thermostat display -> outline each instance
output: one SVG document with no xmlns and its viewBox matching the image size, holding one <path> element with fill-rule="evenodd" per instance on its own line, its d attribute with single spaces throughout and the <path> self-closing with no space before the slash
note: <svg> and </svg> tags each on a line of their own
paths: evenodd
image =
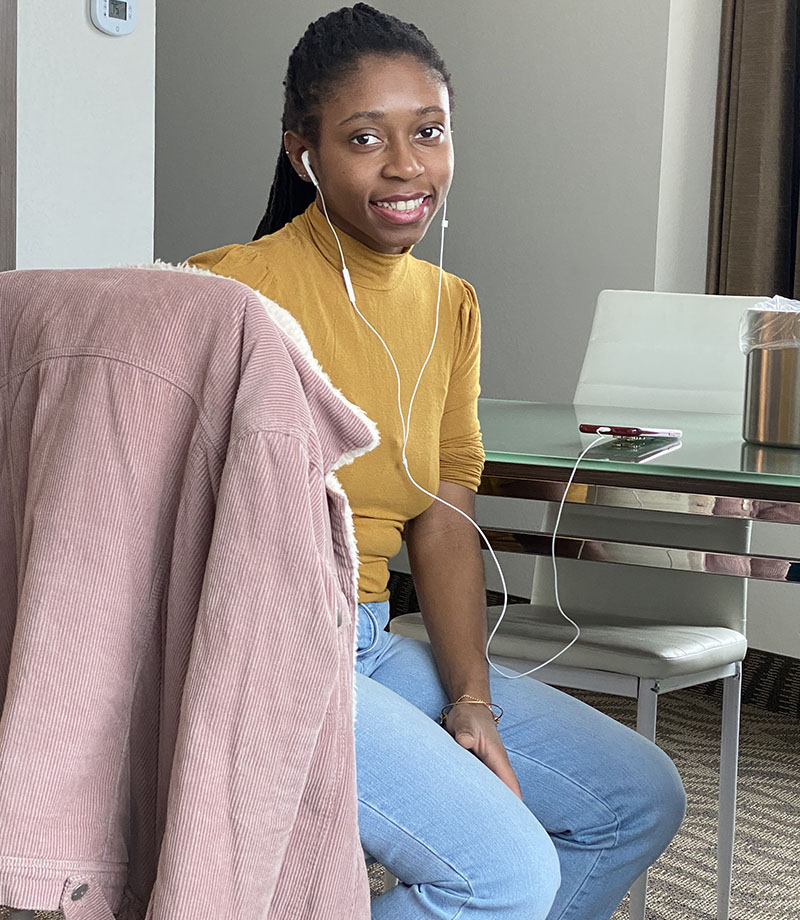
<svg viewBox="0 0 800 920">
<path fill-rule="evenodd" d="M 91 18 L 93 23 L 100 31 L 113 36 L 120 36 L 130 34 L 136 26 L 136 6 L 137 0 L 90 0 L 91 6 Z"/>
</svg>

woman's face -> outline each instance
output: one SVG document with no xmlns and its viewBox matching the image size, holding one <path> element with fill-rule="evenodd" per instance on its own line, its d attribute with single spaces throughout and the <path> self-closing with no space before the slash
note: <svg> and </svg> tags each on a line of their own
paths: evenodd
<svg viewBox="0 0 800 920">
<path fill-rule="evenodd" d="M 309 149 L 311 166 L 320 184 L 331 223 L 372 249 L 387 253 L 397 253 L 419 241 L 444 201 L 452 180 L 453 160 L 448 91 L 440 78 L 411 55 L 391 56 L 368 55 L 362 58 L 358 71 L 341 81 L 320 112 L 319 143 Z M 308 145 L 288 131 L 286 144 L 294 163 Z"/>
</svg>

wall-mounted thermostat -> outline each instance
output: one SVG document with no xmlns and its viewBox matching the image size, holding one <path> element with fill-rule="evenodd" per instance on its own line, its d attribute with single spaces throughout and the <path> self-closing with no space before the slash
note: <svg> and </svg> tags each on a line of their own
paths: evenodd
<svg viewBox="0 0 800 920">
<path fill-rule="evenodd" d="M 130 34 L 136 26 L 136 0 L 91 0 L 91 18 L 94 25 L 104 33 L 114 36 L 120 36 Z"/>
</svg>

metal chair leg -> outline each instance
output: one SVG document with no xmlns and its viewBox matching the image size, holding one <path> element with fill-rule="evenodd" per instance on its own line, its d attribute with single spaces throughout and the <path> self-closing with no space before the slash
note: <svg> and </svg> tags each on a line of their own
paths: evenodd
<svg viewBox="0 0 800 920">
<path fill-rule="evenodd" d="M 637 714 L 636 731 L 651 741 L 655 742 L 659 685 L 657 681 L 640 679 L 639 683 L 637 701 Z M 629 913 L 630 920 L 645 920 L 648 873 L 646 869 L 633 884 L 630 890 Z"/>
<path fill-rule="evenodd" d="M 383 883 L 384 891 L 390 890 L 398 885 L 398 879 L 384 866 L 383 875 Z"/>
<path fill-rule="evenodd" d="M 722 729 L 719 794 L 718 844 L 717 851 L 717 920 L 729 920 L 730 898 L 732 881 L 735 828 L 741 693 L 741 664 L 737 662 L 736 673 L 723 681 L 723 698 Z"/>
<path fill-rule="evenodd" d="M 629 911 L 630 920 L 645 920 L 646 912 L 647 883 L 648 879 L 648 871 L 646 870 L 636 880 L 630 888 Z"/>
<path fill-rule="evenodd" d="M 658 695 L 660 691 L 660 686 L 658 680 L 650 680 L 640 679 L 637 700 L 637 714 L 636 731 L 655 743 Z"/>
</svg>

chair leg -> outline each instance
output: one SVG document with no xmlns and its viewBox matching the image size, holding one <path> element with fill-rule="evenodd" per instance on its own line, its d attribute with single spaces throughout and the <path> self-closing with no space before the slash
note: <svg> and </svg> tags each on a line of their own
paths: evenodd
<svg viewBox="0 0 800 920">
<path fill-rule="evenodd" d="M 640 679 L 639 683 L 637 701 L 637 714 L 636 731 L 651 741 L 655 741 L 659 685 L 657 681 Z M 630 920 L 645 920 L 648 873 L 646 869 L 633 884 L 630 890 L 629 913 Z"/>
<path fill-rule="evenodd" d="M 658 696 L 660 687 L 658 680 L 651 680 L 639 679 L 637 702 L 637 712 L 636 731 L 655 743 Z"/>
<path fill-rule="evenodd" d="M 733 856 L 735 828 L 741 693 L 741 664 L 737 662 L 736 673 L 723 681 L 723 701 L 719 799 L 720 803 L 718 825 L 717 868 L 717 920 L 728 920 L 729 916 L 733 866 Z"/>
</svg>

